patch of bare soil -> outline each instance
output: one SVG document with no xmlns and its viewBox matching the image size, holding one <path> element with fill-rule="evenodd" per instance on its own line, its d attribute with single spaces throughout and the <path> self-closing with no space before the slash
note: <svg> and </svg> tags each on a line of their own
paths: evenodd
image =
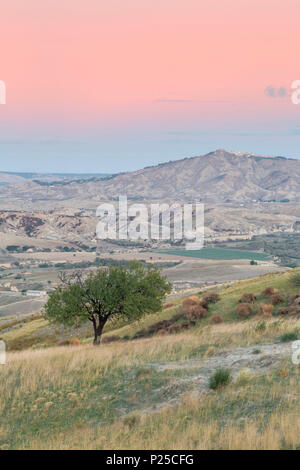
<svg viewBox="0 0 300 470">
<path fill-rule="evenodd" d="M 281 360 L 292 355 L 292 350 L 291 343 L 277 343 L 271 344 L 247 347 L 240 347 L 232 349 L 224 350 L 213 356 L 205 359 L 193 359 L 184 361 L 168 362 L 160 362 L 148 364 L 159 372 L 169 370 L 182 370 L 188 373 L 181 378 L 177 379 L 173 386 L 173 391 L 177 387 L 178 394 L 174 393 L 172 397 L 151 409 L 143 410 L 146 412 L 155 412 L 165 406 L 173 406 L 177 404 L 184 393 L 189 392 L 196 396 L 205 393 L 211 392 L 208 385 L 211 375 L 219 369 L 229 369 L 232 375 L 233 382 L 241 372 L 246 369 L 252 375 L 263 374 L 275 367 L 279 365 Z"/>
</svg>

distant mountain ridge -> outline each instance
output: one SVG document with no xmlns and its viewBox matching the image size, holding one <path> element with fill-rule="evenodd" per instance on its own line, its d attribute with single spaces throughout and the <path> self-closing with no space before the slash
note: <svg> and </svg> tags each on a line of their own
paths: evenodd
<svg viewBox="0 0 300 470">
<path fill-rule="evenodd" d="M 184 202 L 202 201 L 206 203 L 218 204 L 229 203 L 249 203 L 257 201 L 266 202 L 300 202 L 300 160 L 281 157 L 262 156 L 248 153 L 222 150 L 216 150 L 205 155 L 173 161 L 131 172 L 114 175 L 108 178 L 93 178 L 78 182 L 74 179 L 68 185 L 57 185 L 49 183 L 44 187 L 39 182 L 29 181 L 0 188 L 0 200 L 5 196 L 8 201 L 12 198 L 38 201 L 75 201 L 77 206 L 78 201 L 88 201 L 115 200 L 121 195 L 127 195 L 128 199 L 145 201 L 158 200 L 168 200 Z"/>
</svg>

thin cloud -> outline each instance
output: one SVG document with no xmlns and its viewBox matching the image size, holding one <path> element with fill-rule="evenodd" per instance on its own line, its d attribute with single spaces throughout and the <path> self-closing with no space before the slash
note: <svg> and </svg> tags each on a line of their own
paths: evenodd
<svg viewBox="0 0 300 470">
<path fill-rule="evenodd" d="M 156 99 L 152 101 L 155 103 L 228 103 L 231 101 L 223 100 L 208 100 L 188 99 L 176 99 L 166 98 L 162 98 L 160 99 Z"/>
<path fill-rule="evenodd" d="M 156 103 L 187 103 L 194 102 L 194 100 L 188 99 L 173 99 L 163 98 L 161 99 L 157 99 L 153 101 Z"/>
</svg>

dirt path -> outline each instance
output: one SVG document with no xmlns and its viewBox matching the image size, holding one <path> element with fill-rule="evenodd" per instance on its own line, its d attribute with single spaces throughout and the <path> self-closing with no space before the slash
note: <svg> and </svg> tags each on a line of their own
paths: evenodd
<svg viewBox="0 0 300 470">
<path fill-rule="evenodd" d="M 172 385 L 172 390 L 177 387 L 177 392 L 164 401 L 151 408 L 147 408 L 141 411 L 148 413 L 156 412 L 165 406 L 173 406 L 178 404 L 182 395 L 189 392 L 196 396 L 205 393 L 211 392 L 208 385 L 210 377 L 215 371 L 221 368 L 225 368 L 230 370 L 234 381 L 239 374 L 244 369 L 248 369 L 250 374 L 262 374 L 266 372 L 279 364 L 283 357 L 291 357 L 292 353 L 292 342 L 287 343 L 281 343 L 269 344 L 246 347 L 240 347 L 232 349 L 224 350 L 213 356 L 205 359 L 195 359 L 183 361 L 146 363 L 159 372 L 170 370 L 181 370 L 187 372 L 186 376 L 177 379 Z"/>
<path fill-rule="evenodd" d="M 238 373 L 242 368 L 247 368 L 253 373 L 262 372 L 266 369 L 279 363 L 282 358 L 291 355 L 292 353 L 291 343 L 274 343 L 276 344 L 271 344 L 247 347 L 242 347 L 221 351 L 218 355 L 205 359 L 183 361 L 163 363 L 154 363 L 152 364 L 158 371 L 174 369 L 200 369 L 206 374 L 210 373 L 219 368 L 228 368 L 234 373 Z"/>
</svg>

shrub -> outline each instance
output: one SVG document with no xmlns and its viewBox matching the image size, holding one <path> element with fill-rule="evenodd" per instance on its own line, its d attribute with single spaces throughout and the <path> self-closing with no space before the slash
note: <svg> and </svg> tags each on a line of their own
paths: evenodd
<svg viewBox="0 0 300 470">
<path fill-rule="evenodd" d="M 184 314 L 181 312 L 179 312 L 175 314 L 171 317 L 170 321 L 173 323 L 177 322 L 179 320 L 184 318 Z"/>
<path fill-rule="evenodd" d="M 277 313 L 280 315 L 286 315 L 293 316 L 297 318 L 300 318 L 300 305 L 291 305 L 291 306 L 278 309 Z"/>
<path fill-rule="evenodd" d="M 260 332 L 265 331 L 266 329 L 266 325 L 265 321 L 260 321 L 255 327 L 255 331 Z"/>
<path fill-rule="evenodd" d="M 123 422 L 130 430 L 136 426 L 139 422 L 140 421 L 140 417 L 136 415 L 130 415 L 125 417 L 124 416 Z"/>
<path fill-rule="evenodd" d="M 82 343 L 81 342 L 79 338 L 72 338 L 70 342 L 71 345 L 74 346 L 78 346 Z"/>
<path fill-rule="evenodd" d="M 174 303 L 170 302 L 171 303 L 167 303 L 163 305 L 163 310 L 169 309 L 170 308 L 174 306 Z"/>
<path fill-rule="evenodd" d="M 60 340 L 57 342 L 58 347 L 59 346 L 63 346 L 70 345 L 70 339 L 68 339 L 65 338 Z"/>
<path fill-rule="evenodd" d="M 288 315 L 290 313 L 290 309 L 287 307 L 283 307 L 277 310 L 277 314 L 282 315 Z"/>
<path fill-rule="evenodd" d="M 270 299 L 272 304 L 275 305 L 279 304 L 283 302 L 284 302 L 284 297 L 279 294 L 273 294 Z"/>
<path fill-rule="evenodd" d="M 252 309 L 250 304 L 248 303 L 240 303 L 237 307 L 236 312 L 237 316 L 238 316 L 241 318 L 245 318 L 251 315 L 252 313 Z"/>
<path fill-rule="evenodd" d="M 231 380 L 231 374 L 229 370 L 227 369 L 219 369 L 210 377 L 209 384 L 209 388 L 213 390 L 216 390 L 229 384 Z"/>
<path fill-rule="evenodd" d="M 293 305 L 300 305 L 300 296 L 298 295 L 297 295 L 293 297 L 292 301 Z"/>
<path fill-rule="evenodd" d="M 203 298 L 203 301 L 207 303 L 207 304 L 216 303 L 220 300 L 220 298 L 219 294 L 215 293 L 210 293 L 212 294 L 209 294 Z"/>
<path fill-rule="evenodd" d="M 272 296 L 272 295 L 277 293 L 277 289 L 273 288 L 275 287 L 269 286 L 267 287 L 266 287 L 262 293 L 263 296 L 267 296 L 268 297 Z"/>
<path fill-rule="evenodd" d="M 201 300 L 200 298 L 200 303 L 199 303 L 203 308 L 208 309 L 208 303 L 203 297 Z"/>
<path fill-rule="evenodd" d="M 169 334 L 169 331 L 165 329 L 162 329 L 158 331 L 157 334 L 158 335 L 165 335 Z"/>
<path fill-rule="evenodd" d="M 187 298 L 182 302 L 182 306 L 184 310 L 185 310 L 192 306 L 199 305 L 200 305 L 200 299 L 196 296 L 192 296 Z"/>
<path fill-rule="evenodd" d="M 241 303 L 254 303 L 257 299 L 255 295 L 251 293 L 244 293 L 239 301 Z"/>
<path fill-rule="evenodd" d="M 147 333 L 151 335 L 162 329 L 167 328 L 172 325 L 172 322 L 168 320 L 163 320 L 149 326 L 148 329 L 147 331 L 146 329 L 146 336 L 147 334 Z"/>
<path fill-rule="evenodd" d="M 279 340 L 281 341 L 279 342 L 287 342 L 294 341 L 298 340 L 298 332 L 294 331 L 295 332 L 289 332 L 284 334 L 280 336 Z"/>
<path fill-rule="evenodd" d="M 296 272 L 291 274 L 289 280 L 292 286 L 296 287 L 300 287 L 300 271 L 298 271 Z"/>
<path fill-rule="evenodd" d="M 193 305 L 188 307 L 185 312 L 187 318 L 194 320 L 200 319 L 206 317 L 208 313 L 206 309 L 199 304 L 200 305 Z"/>
<path fill-rule="evenodd" d="M 218 324 L 223 323 L 223 320 L 221 316 L 219 315 L 213 315 L 211 318 L 211 322 L 214 324 Z"/>
<path fill-rule="evenodd" d="M 274 305 L 270 304 L 262 304 L 260 305 L 261 313 L 267 318 L 272 318 L 272 312 L 274 308 Z"/>
<path fill-rule="evenodd" d="M 172 333 L 177 333 L 182 329 L 181 326 L 182 325 L 177 324 L 179 325 L 172 325 L 168 328 L 167 332 Z"/>
<path fill-rule="evenodd" d="M 170 326 L 167 331 L 170 333 L 177 333 L 181 331 L 182 330 L 190 328 L 194 323 L 195 322 L 188 322 L 186 321 L 179 324 L 175 324 Z"/>
</svg>

